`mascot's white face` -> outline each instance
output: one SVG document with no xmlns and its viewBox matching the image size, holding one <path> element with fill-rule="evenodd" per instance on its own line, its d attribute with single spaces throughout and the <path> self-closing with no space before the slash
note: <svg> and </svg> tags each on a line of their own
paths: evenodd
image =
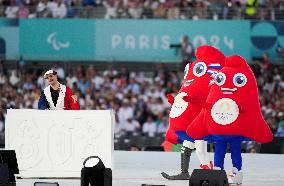
<svg viewBox="0 0 284 186">
<path fill-rule="evenodd" d="M 221 98 L 223 99 L 219 99 L 213 106 L 211 110 L 211 115 L 214 121 L 218 124 L 223 125 L 227 125 L 233 123 L 237 118 L 239 114 L 239 110 L 238 106 L 234 100 L 227 98 Z"/>
<path fill-rule="evenodd" d="M 170 114 L 170 118 L 174 118 L 178 117 L 186 110 L 188 106 L 188 102 L 184 101 L 183 98 L 185 96 L 187 96 L 187 93 L 183 92 L 181 92 L 175 97 L 174 102 L 171 108 Z"/>
</svg>

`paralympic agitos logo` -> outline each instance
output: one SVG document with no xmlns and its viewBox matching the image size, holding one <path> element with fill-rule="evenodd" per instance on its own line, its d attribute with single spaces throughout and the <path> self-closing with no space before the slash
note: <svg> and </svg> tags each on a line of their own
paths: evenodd
<svg viewBox="0 0 284 186">
<path fill-rule="evenodd" d="M 62 41 L 58 40 L 56 36 L 57 36 L 57 32 L 52 32 L 52 33 L 48 35 L 47 42 L 52 45 L 52 48 L 57 51 L 61 50 L 63 48 L 69 48 L 70 46 L 70 42 L 68 41 Z"/>
</svg>

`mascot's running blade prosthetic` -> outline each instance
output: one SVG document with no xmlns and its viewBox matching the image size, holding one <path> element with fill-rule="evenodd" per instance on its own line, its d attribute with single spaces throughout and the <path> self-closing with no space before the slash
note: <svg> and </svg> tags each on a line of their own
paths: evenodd
<svg viewBox="0 0 284 186">
<path fill-rule="evenodd" d="M 224 160 L 226 151 L 227 143 L 231 144 L 230 145 L 232 162 L 233 166 L 232 176 L 233 183 L 242 184 L 242 172 L 240 172 L 242 168 L 241 145 L 242 141 L 250 139 L 261 143 L 265 143 L 271 141 L 273 137 L 271 132 L 261 113 L 258 95 L 256 80 L 252 71 L 246 61 L 241 56 L 235 55 L 226 58 L 225 65 L 214 78 L 214 83 L 211 87 L 205 106 L 200 113 L 188 127 L 187 134 L 195 139 L 202 139 L 206 137 L 216 142 L 215 146 L 214 165 L 220 169 L 224 169 Z"/>
<path fill-rule="evenodd" d="M 181 174 L 171 176 L 163 172 L 162 176 L 167 179 L 176 180 L 185 180 L 190 178 L 188 171 L 190 158 L 192 149 L 194 149 L 194 139 L 190 138 L 186 135 L 186 129 L 200 112 L 210 90 L 210 80 L 212 80 L 211 76 L 217 73 L 220 68 L 224 65 L 225 56 L 217 48 L 205 45 L 197 48 L 195 54 L 197 60 L 185 67 L 185 72 L 183 84 L 175 98 L 169 94 L 168 100 L 172 106 L 170 112 L 169 127 L 166 136 L 166 140 L 174 144 L 183 144 L 181 151 Z M 198 139 L 195 144 L 197 155 L 201 163 L 201 168 L 206 169 L 212 169 L 213 167 L 212 162 L 209 161 L 207 150 L 207 142 Z"/>
</svg>

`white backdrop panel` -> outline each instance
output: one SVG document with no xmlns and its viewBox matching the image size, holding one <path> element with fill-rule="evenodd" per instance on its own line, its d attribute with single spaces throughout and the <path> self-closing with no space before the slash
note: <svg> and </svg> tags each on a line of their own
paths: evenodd
<svg viewBox="0 0 284 186">
<path fill-rule="evenodd" d="M 80 177 L 80 173 L 84 159 L 92 155 L 96 155 L 100 157 L 107 168 L 113 168 L 112 158 L 113 150 L 113 134 L 114 116 L 112 110 L 81 110 L 77 111 L 69 110 L 39 110 L 17 109 L 8 109 L 5 125 L 5 148 L 15 150 L 17 155 L 17 159 L 20 171 L 20 175 L 24 177 Z"/>
</svg>

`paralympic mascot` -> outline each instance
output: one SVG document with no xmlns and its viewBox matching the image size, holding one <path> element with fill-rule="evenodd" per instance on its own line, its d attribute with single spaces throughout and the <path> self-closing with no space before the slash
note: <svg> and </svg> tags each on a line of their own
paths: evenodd
<svg viewBox="0 0 284 186">
<path fill-rule="evenodd" d="M 260 107 L 256 80 L 252 71 L 243 57 L 237 55 L 226 57 L 225 65 L 214 78 L 214 83 L 211 87 L 209 94 L 201 112 L 187 128 L 187 134 L 194 139 L 202 139 L 207 138 L 215 142 L 214 165 L 216 169 L 224 169 L 224 160 L 226 152 L 227 144 L 230 144 L 232 164 L 233 166 L 232 173 L 230 176 L 231 180 L 230 182 L 237 184 L 242 184 L 243 175 L 241 169 L 242 171 L 241 142 L 247 140 L 254 140 L 260 143 L 265 143 L 269 142 L 273 139 L 272 134 L 267 124 L 263 118 Z"/>
<path fill-rule="evenodd" d="M 210 82 L 212 78 L 224 64 L 225 58 L 221 51 L 211 46 L 205 45 L 197 48 L 195 52 L 196 60 L 192 63 L 186 65 L 184 73 L 184 80 L 178 93 L 174 98 L 172 95 L 168 95 L 168 100 L 171 105 L 171 110 L 169 116 L 169 127 L 166 133 L 166 141 L 167 141 L 173 144 L 182 144 L 181 153 L 181 173 L 171 176 L 162 171 L 162 176 L 167 179 L 174 180 L 188 180 L 190 177 L 188 171 L 191 153 L 195 147 L 197 155 L 201 163 L 200 167 L 203 169 L 213 169 L 213 163 L 208 159 L 207 142 L 202 140 L 195 140 L 187 136 L 186 131 L 187 128 L 190 124 L 200 112 L 210 90 Z"/>
</svg>

